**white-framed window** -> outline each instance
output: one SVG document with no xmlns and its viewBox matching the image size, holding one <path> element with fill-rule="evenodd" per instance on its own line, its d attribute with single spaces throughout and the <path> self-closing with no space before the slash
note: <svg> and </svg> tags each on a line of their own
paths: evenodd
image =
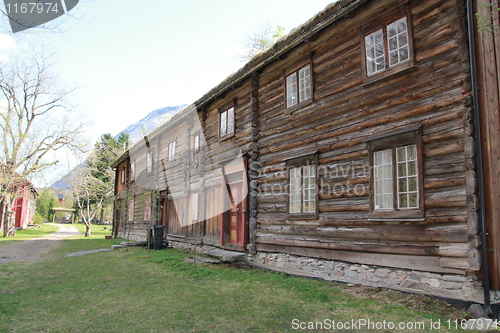
<svg viewBox="0 0 500 333">
<path fill-rule="evenodd" d="M 393 209 L 393 176 L 392 153 L 391 149 L 374 152 L 374 158 L 373 169 L 374 175 L 373 179 L 374 189 L 374 210 L 383 209 Z"/>
<path fill-rule="evenodd" d="M 368 83 L 393 74 L 400 71 L 414 66 L 411 14 L 408 8 L 403 8 L 366 26 L 361 28 L 364 75 L 364 82 Z"/>
<path fill-rule="evenodd" d="M 394 132 L 365 140 L 368 144 L 368 148 L 370 152 L 371 179 L 370 216 L 377 218 L 420 218 L 424 217 L 423 196 L 423 180 L 421 144 L 421 126 L 414 126 L 407 130 Z"/>
<path fill-rule="evenodd" d="M 124 184 L 125 182 L 125 171 L 124 167 L 121 171 L 120 176 L 120 180 L 121 184 Z"/>
<path fill-rule="evenodd" d="M 317 155 L 315 154 L 302 157 L 287 160 L 288 185 L 288 218 L 317 218 L 318 206 L 317 172 Z"/>
<path fill-rule="evenodd" d="M 388 67 L 392 67 L 409 60 L 410 56 L 408 29 L 407 18 L 403 17 L 394 22 L 366 36 L 365 35 L 366 61 L 366 65 L 367 75 L 369 76 L 386 69 Z M 389 56 L 387 58 L 387 52 Z"/>
<path fill-rule="evenodd" d="M 290 181 L 289 212 L 290 214 L 311 213 L 316 213 L 316 165 L 305 165 L 307 166 L 295 167 L 290 168 L 289 173 Z"/>
<path fill-rule="evenodd" d="M 311 98 L 312 97 L 311 70 L 311 66 L 312 65 L 308 64 L 292 72 L 286 76 L 286 108 L 290 108 Z"/>
<path fill-rule="evenodd" d="M 235 119 L 234 106 L 233 106 L 221 112 L 220 113 L 220 120 L 219 125 L 220 123 L 219 129 L 220 127 L 219 136 L 221 138 L 229 137 L 233 135 L 234 135 L 235 127 Z"/>
<path fill-rule="evenodd" d="M 374 160 L 373 164 L 374 172 L 373 180 L 374 184 L 374 210 L 385 209 L 394 209 L 395 204 L 397 210 L 406 209 L 414 209 L 419 207 L 419 180 L 418 171 L 417 148 L 417 144 L 408 145 L 374 152 Z M 393 164 L 394 158 L 395 154 L 395 165 Z M 393 185 L 396 181 L 396 186 Z"/>
<path fill-rule="evenodd" d="M 133 163 L 132 161 L 130 168 L 131 174 L 131 178 L 134 179 L 135 179 L 135 164 L 136 166 L 135 160 Z"/>
<path fill-rule="evenodd" d="M 417 147 L 414 143 L 414 145 L 400 147 L 396 148 L 397 178 L 397 186 L 398 208 L 401 209 L 411 209 L 419 207 L 419 179 L 418 170 Z"/>
<path fill-rule="evenodd" d="M 194 152 L 195 152 L 199 151 L 200 147 L 200 134 L 198 133 L 194 135 L 193 140 L 193 148 Z"/>
<path fill-rule="evenodd" d="M 169 143 L 168 148 L 168 161 L 170 162 L 175 160 L 176 146 L 176 141 L 173 141 Z"/>
<path fill-rule="evenodd" d="M 153 156 L 151 151 L 148 151 L 146 158 L 146 167 L 147 173 L 151 173 L 153 168 Z"/>
</svg>

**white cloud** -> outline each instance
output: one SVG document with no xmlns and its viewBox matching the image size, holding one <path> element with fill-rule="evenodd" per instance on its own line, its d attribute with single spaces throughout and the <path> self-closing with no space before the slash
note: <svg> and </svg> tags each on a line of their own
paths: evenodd
<svg viewBox="0 0 500 333">
<path fill-rule="evenodd" d="M 0 49 L 13 49 L 17 48 L 16 42 L 15 41 L 11 36 L 1 33 L 0 34 Z"/>
</svg>

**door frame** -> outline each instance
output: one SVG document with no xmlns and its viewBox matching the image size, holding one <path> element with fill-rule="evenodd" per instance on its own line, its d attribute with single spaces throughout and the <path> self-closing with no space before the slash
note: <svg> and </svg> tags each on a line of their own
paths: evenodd
<svg viewBox="0 0 500 333">
<path fill-rule="evenodd" d="M 228 210 L 220 214 L 220 243 L 222 248 L 241 252 L 245 252 L 248 241 L 248 222 L 249 218 L 248 209 L 248 179 L 246 169 L 247 171 L 247 159 L 245 155 L 239 163 L 230 163 L 222 168 L 223 172 L 224 190 L 227 191 L 229 200 L 232 200 L 230 185 L 241 184 L 242 200 L 239 204 L 241 208 L 239 213 L 243 216 L 236 219 L 242 224 L 237 226 L 237 232 L 242 233 L 240 243 L 230 243 L 230 219 L 231 209 Z M 232 181 L 231 176 L 234 176 L 240 173 L 243 175 L 241 180 Z"/>
</svg>

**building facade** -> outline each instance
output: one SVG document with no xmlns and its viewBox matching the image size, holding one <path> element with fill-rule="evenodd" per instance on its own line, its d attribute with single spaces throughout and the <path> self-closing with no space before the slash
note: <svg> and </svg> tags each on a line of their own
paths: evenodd
<svg viewBox="0 0 500 333">
<path fill-rule="evenodd" d="M 479 31 L 473 14 L 488 7 L 480 1 L 450 0 L 412 1 L 344 0 L 336 2 L 280 40 L 133 147 L 116 162 L 115 235 L 131 238 L 145 238 L 151 226 L 165 226 L 165 236 L 174 246 L 206 249 L 214 247 L 246 252 L 248 261 L 255 265 L 305 275 L 485 303 L 495 302 L 499 288 L 498 267 L 498 209 L 500 198 L 496 184 L 499 180 L 498 163 L 499 132 L 498 117 L 498 36 Z M 489 12 L 483 14 L 497 24 L 498 16 L 491 16 L 498 4 L 490 3 Z"/>
</svg>

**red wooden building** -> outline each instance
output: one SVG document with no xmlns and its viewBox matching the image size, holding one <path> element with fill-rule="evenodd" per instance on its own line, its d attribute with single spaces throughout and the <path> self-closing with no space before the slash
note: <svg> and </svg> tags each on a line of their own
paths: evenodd
<svg viewBox="0 0 500 333">
<path fill-rule="evenodd" d="M 15 227 L 19 229 L 24 229 L 33 222 L 33 218 L 35 214 L 37 192 L 32 183 L 27 181 L 27 182 L 19 186 L 17 191 L 16 196 L 14 203 L 13 210 L 15 213 Z"/>
</svg>

